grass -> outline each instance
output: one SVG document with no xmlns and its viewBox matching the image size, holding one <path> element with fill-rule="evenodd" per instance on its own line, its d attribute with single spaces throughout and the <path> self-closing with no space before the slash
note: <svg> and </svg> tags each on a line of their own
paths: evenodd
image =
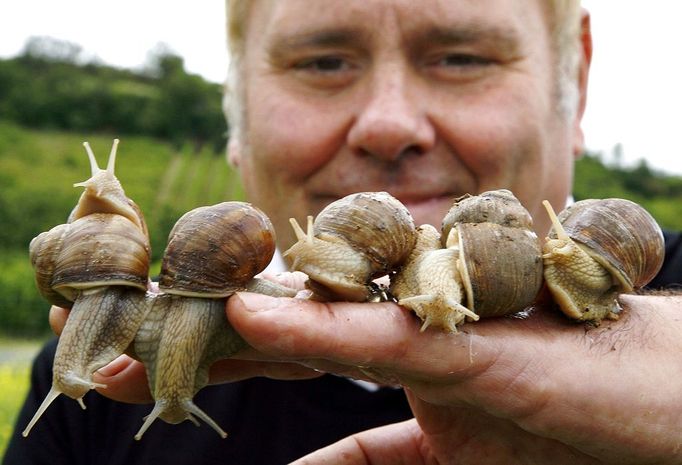
<svg viewBox="0 0 682 465">
<path fill-rule="evenodd" d="M 30 376 L 30 366 L 32 358 L 43 342 L 39 340 L 23 340 L 0 338 L 0 457 L 4 456 L 5 451 L 13 430 L 19 410 L 23 402 L 29 386 Z"/>
<path fill-rule="evenodd" d="M 0 456 L 4 455 L 7 446 L 13 430 L 18 413 L 27 391 L 29 384 L 30 364 L 10 365 L 4 364 L 0 366 L 0 392 L 2 392 L 0 399 Z"/>
<path fill-rule="evenodd" d="M 28 129 L 0 119 L 0 268 L 4 271 L 0 277 L 0 334 L 40 335 L 49 332 L 47 321 L 48 304 L 37 292 L 28 255 L 28 246 L 33 237 L 65 221 L 83 190 L 72 185 L 89 177 L 90 167 L 82 142 L 89 141 L 101 166 L 105 166 L 114 136 L 105 134 L 81 134 L 62 131 Z M 166 141 L 138 136 L 121 137 L 117 160 L 116 172 L 128 196 L 136 202 L 144 213 L 149 230 L 154 263 L 159 263 L 167 242 L 168 234 L 176 220 L 187 211 L 198 206 L 243 198 L 242 188 L 236 172 L 229 167 L 223 154 L 214 153 L 208 146 L 199 150 L 192 144 L 176 147 Z"/>
</svg>

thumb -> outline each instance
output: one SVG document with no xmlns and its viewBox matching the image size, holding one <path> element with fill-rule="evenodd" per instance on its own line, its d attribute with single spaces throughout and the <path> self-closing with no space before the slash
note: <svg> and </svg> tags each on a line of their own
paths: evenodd
<svg viewBox="0 0 682 465">
<path fill-rule="evenodd" d="M 422 433 L 415 419 L 413 419 L 403 422 L 389 425 L 369 430 L 355 434 L 314 452 L 290 464 L 295 465 L 379 465 L 423 463 L 423 458 L 421 454 Z"/>
</svg>

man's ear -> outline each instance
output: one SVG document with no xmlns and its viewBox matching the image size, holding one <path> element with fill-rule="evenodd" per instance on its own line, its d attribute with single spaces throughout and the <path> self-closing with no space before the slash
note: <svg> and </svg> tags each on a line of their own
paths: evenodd
<svg viewBox="0 0 682 465">
<path fill-rule="evenodd" d="M 227 160 L 230 165 L 235 168 L 239 167 L 241 161 L 242 153 L 241 145 L 239 142 L 237 137 L 233 136 L 228 140 L 227 151 Z"/>
<path fill-rule="evenodd" d="M 592 40 L 590 18 L 589 12 L 583 8 L 581 13 L 580 50 L 578 73 L 578 90 L 579 100 L 577 110 L 574 119 L 573 155 L 576 159 L 584 152 L 584 134 L 581 126 L 581 122 L 586 106 L 588 82 L 589 71 L 592 58 Z"/>
</svg>

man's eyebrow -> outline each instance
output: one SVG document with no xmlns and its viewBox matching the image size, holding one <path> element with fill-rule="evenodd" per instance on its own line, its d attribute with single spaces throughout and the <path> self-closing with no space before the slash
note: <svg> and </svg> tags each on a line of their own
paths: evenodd
<svg viewBox="0 0 682 465">
<path fill-rule="evenodd" d="M 458 25 L 451 27 L 434 27 L 429 29 L 415 38 L 414 43 L 420 46 L 429 45 L 441 45 L 445 46 L 454 45 L 459 45 L 480 44 L 493 47 L 501 52 L 509 54 L 516 54 L 520 48 L 521 44 L 519 32 L 511 28 L 475 25 Z"/>
<path fill-rule="evenodd" d="M 519 51 L 521 44 L 519 32 L 511 28 L 475 25 L 456 25 L 454 26 L 435 26 L 419 32 L 410 37 L 411 48 L 420 48 L 432 45 L 452 46 L 457 45 L 471 45 L 475 44 L 493 47 L 504 54 L 515 55 Z M 318 48 L 342 46 L 347 47 L 365 47 L 370 39 L 362 28 L 350 28 L 328 29 L 288 34 L 284 33 L 276 34 L 269 38 L 266 49 L 270 57 L 275 60 L 284 56 L 289 51 L 310 48 Z"/>
<path fill-rule="evenodd" d="M 360 30 L 349 28 L 324 30 L 291 34 L 277 34 L 272 36 L 268 41 L 267 50 L 271 57 L 276 58 L 282 55 L 288 50 L 292 50 L 310 48 L 344 46 L 359 46 L 366 42 L 364 35 Z"/>
</svg>

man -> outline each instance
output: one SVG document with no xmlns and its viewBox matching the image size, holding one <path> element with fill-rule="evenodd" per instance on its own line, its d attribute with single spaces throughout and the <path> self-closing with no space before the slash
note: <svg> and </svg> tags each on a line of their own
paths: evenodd
<svg viewBox="0 0 682 465">
<path fill-rule="evenodd" d="M 256 0 L 229 2 L 232 63 L 229 106 L 233 130 L 228 157 L 239 168 L 250 200 L 268 213 L 277 230 L 282 251 L 294 241 L 287 220 L 317 213 L 327 203 L 352 192 L 387 190 L 408 206 L 417 223 L 438 224 L 455 196 L 503 187 L 512 190 L 534 216 L 536 232 L 544 237 L 550 225 L 539 204 L 544 198 L 560 208 L 570 193 L 573 159 L 582 149 L 581 123 L 591 51 L 589 20 L 576 1 L 411 0 Z M 415 418 L 359 433 L 303 458 L 300 463 L 672 463 L 680 461 L 679 425 L 682 420 L 682 404 L 676 401 L 682 386 L 678 357 L 682 324 L 676 315 L 680 297 L 622 296 L 622 319 L 587 331 L 542 307 L 525 319 L 492 319 L 465 326 L 460 334 L 448 335 L 433 328 L 421 333 L 416 318 L 395 304 L 320 303 L 239 293 L 228 301 L 227 318 L 254 349 L 214 366 L 211 378 L 218 383 L 263 375 L 276 378 L 313 378 L 326 371 L 362 380 L 403 386 Z M 250 411 L 259 401 L 272 406 L 301 396 L 265 387 L 253 405 L 239 406 L 250 393 L 235 382 L 224 407 L 214 396 L 205 410 L 234 433 L 264 429 L 266 436 L 242 438 L 241 459 L 223 455 L 226 448 L 192 434 L 194 453 L 215 461 L 253 463 L 251 453 L 264 463 L 282 463 L 292 451 L 281 452 L 284 443 L 300 441 L 296 415 L 306 415 L 306 406 L 272 412 L 272 418 L 254 418 Z M 142 401 L 149 397 L 140 365 L 123 357 L 101 371 L 95 380 L 109 386 L 103 394 L 119 400 Z M 107 431 L 111 463 L 116 453 L 131 460 L 161 456 L 144 443 L 125 446 L 118 432 L 102 423 L 104 416 L 119 424 L 112 405 L 97 407 L 78 421 L 68 414 L 69 427 L 82 431 L 80 423 L 89 422 Z M 150 444 L 164 444 L 170 460 L 179 461 L 177 426 L 167 428 Z M 356 411 L 343 389 L 361 389 L 346 381 L 322 395 L 329 402 Z M 370 400 L 356 413 L 361 417 L 377 414 Z M 51 313 L 56 328 L 63 324 L 65 313 L 57 309 Z M 321 423 L 310 423 L 302 429 L 316 436 Z M 87 438 L 106 448 L 107 444 L 94 432 Z M 353 391 L 353 399 L 367 399 L 373 393 Z M 279 388 L 328 379 L 278 384 Z M 273 421 L 283 424 L 279 431 L 269 428 Z M 44 429 L 58 428 L 52 419 Z M 397 391 L 380 389 L 379 396 Z M 139 422 L 124 433 L 132 435 Z"/>
</svg>

